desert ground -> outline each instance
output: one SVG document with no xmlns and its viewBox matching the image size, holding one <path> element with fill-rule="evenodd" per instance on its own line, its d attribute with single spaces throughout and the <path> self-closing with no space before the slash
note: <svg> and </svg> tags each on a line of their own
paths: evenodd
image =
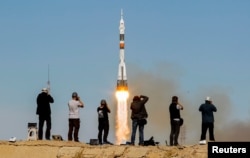
<svg viewBox="0 0 250 158">
<path fill-rule="evenodd" d="M 4 141 L 0 141 L 0 152 L 1 158 L 207 158 L 207 145 L 184 145 L 179 147 L 173 146 L 160 145 L 154 146 L 143 146 L 117 145 L 91 145 L 79 142 L 59 141 L 50 141 L 41 140 L 37 141 L 18 141 L 14 142 Z"/>
</svg>

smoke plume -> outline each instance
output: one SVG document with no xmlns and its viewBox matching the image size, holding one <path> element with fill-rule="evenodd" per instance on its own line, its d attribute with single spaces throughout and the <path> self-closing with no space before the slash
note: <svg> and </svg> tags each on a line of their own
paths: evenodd
<svg viewBox="0 0 250 158">
<path fill-rule="evenodd" d="M 201 131 L 201 114 L 198 110 L 200 105 L 205 102 L 205 96 L 210 96 L 218 111 L 214 113 L 215 121 L 215 139 L 218 141 L 250 141 L 250 127 L 249 120 L 244 122 L 230 119 L 230 115 L 232 114 L 233 106 L 230 97 L 230 90 L 219 86 L 201 87 L 197 88 L 196 92 L 192 92 L 192 95 L 188 94 L 189 92 L 181 90 L 179 78 L 181 77 L 181 70 L 176 68 L 172 65 L 162 64 L 152 70 L 146 71 L 135 65 L 130 66 L 128 80 L 130 97 L 128 101 L 128 105 L 129 107 L 134 95 L 145 95 L 149 97 L 149 100 L 146 104 L 147 111 L 149 115 L 148 119 L 148 123 L 145 127 L 144 132 L 145 141 L 154 135 L 155 140 L 160 142 L 161 144 L 165 144 L 165 141 L 169 141 L 170 128 L 169 109 L 168 109 L 171 102 L 171 98 L 173 95 L 177 95 L 181 104 L 183 104 L 184 108 L 180 115 L 184 118 L 184 124 L 181 128 L 182 132 L 180 133 L 179 140 L 183 144 L 195 144 L 199 142 Z M 138 130 L 136 139 L 138 140 Z M 129 109 L 129 117 L 131 113 Z M 131 120 L 128 121 L 131 125 Z M 207 132 L 207 139 L 209 138 Z"/>
</svg>

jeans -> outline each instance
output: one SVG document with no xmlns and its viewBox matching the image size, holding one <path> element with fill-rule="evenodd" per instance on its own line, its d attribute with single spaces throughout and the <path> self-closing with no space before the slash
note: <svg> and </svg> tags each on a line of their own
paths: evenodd
<svg viewBox="0 0 250 158">
<path fill-rule="evenodd" d="M 209 130 L 209 137 L 211 141 L 214 141 L 215 140 L 214 135 L 214 124 L 212 123 L 202 123 L 202 130 L 201 139 L 199 140 L 206 140 L 206 134 L 208 128 Z"/>
<path fill-rule="evenodd" d="M 132 131 L 131 140 L 131 144 L 134 144 L 135 140 L 136 132 L 138 125 L 139 127 L 139 144 L 142 145 L 144 144 L 144 125 L 139 125 L 138 122 L 140 122 L 136 119 L 133 119 L 132 122 Z"/>
<path fill-rule="evenodd" d="M 109 120 L 99 120 L 98 131 L 99 129 L 98 135 L 98 139 L 100 144 L 102 144 L 104 142 L 108 142 L 107 139 L 109 131 Z M 102 138 L 102 134 L 104 130 L 103 140 Z"/>
<path fill-rule="evenodd" d="M 80 119 L 69 119 L 69 124 L 68 139 L 70 141 L 72 141 L 72 133 L 74 132 L 73 136 L 74 134 L 74 141 L 79 142 L 78 135 L 78 134 L 80 127 Z"/>
<path fill-rule="evenodd" d="M 171 120 L 171 128 L 170 139 L 170 143 L 171 147 L 173 145 L 178 145 L 178 139 L 180 128 L 180 121 L 175 120 Z"/>
<path fill-rule="evenodd" d="M 43 129 L 44 123 L 46 120 L 46 128 L 45 137 L 48 141 L 50 138 L 51 122 L 51 116 L 49 115 L 39 115 L 39 124 L 38 135 L 38 139 L 41 140 L 43 139 Z"/>
</svg>

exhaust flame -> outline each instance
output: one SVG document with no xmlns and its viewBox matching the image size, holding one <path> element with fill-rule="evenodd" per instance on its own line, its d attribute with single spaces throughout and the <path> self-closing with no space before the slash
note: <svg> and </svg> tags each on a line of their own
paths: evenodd
<svg viewBox="0 0 250 158">
<path fill-rule="evenodd" d="M 129 97 L 128 91 L 118 91 L 116 92 L 117 104 L 116 129 L 116 143 L 117 145 L 122 144 L 122 142 L 126 141 L 128 137 L 129 132 L 130 133 L 128 125 L 128 110 L 127 103 L 128 95 Z"/>
</svg>

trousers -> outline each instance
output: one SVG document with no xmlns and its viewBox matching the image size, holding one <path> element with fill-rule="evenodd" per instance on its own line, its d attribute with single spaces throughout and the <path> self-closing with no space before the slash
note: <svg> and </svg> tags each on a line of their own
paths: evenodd
<svg viewBox="0 0 250 158">
<path fill-rule="evenodd" d="M 202 127 L 201 131 L 202 131 L 200 140 L 206 140 L 206 134 L 208 128 L 209 130 L 209 138 L 211 141 L 215 141 L 214 134 L 214 123 L 213 122 L 211 123 L 202 123 Z"/>
<path fill-rule="evenodd" d="M 46 122 L 46 126 L 45 137 L 48 141 L 50 138 L 51 122 L 51 116 L 49 115 L 39 115 L 39 122 L 38 135 L 38 139 L 41 140 L 43 139 L 43 130 L 44 122 Z"/>
<path fill-rule="evenodd" d="M 139 128 L 139 145 L 143 145 L 144 143 L 144 125 L 139 124 L 139 120 L 137 119 L 133 119 L 132 122 L 132 131 L 131 140 L 131 144 L 134 144 L 135 140 L 136 132 L 138 126 Z"/>
<path fill-rule="evenodd" d="M 171 128 L 170 139 L 170 143 L 171 147 L 173 145 L 178 145 L 178 138 L 180 130 L 180 121 L 178 120 L 179 121 L 175 120 L 171 120 Z"/>
<path fill-rule="evenodd" d="M 98 128 L 99 132 L 98 133 L 98 139 L 100 144 L 104 143 L 102 142 L 107 142 L 107 139 L 109 131 L 109 120 L 103 120 L 99 119 L 99 123 Z M 102 139 L 102 135 L 103 133 L 103 137 Z"/>
<path fill-rule="evenodd" d="M 77 119 L 69 119 L 69 127 L 68 136 L 68 140 L 71 141 L 73 140 L 72 135 L 73 133 L 74 141 L 79 142 L 78 133 L 79 133 L 80 125 L 80 120 L 79 118 Z"/>
</svg>

